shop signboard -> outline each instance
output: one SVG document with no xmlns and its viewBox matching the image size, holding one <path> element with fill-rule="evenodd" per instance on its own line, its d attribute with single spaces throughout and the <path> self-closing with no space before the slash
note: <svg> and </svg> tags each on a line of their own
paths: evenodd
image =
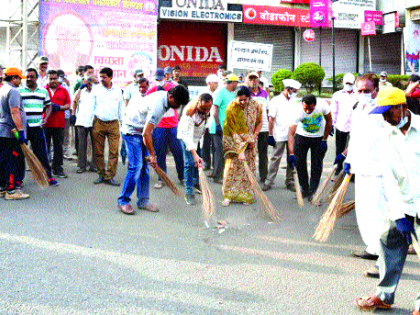
<svg viewBox="0 0 420 315">
<path fill-rule="evenodd" d="M 315 33 L 312 29 L 308 29 L 303 32 L 303 37 L 306 42 L 313 42 L 315 39 Z"/>
<path fill-rule="evenodd" d="M 382 26 L 383 24 L 383 16 L 382 11 L 378 11 L 366 10 L 364 12 L 364 22 L 374 22 L 376 26 L 377 25 Z"/>
<path fill-rule="evenodd" d="M 222 22 L 242 22 L 242 10 L 236 11 L 228 10 L 228 4 L 227 0 L 176 0 L 168 2 L 168 6 L 164 3 L 161 4 L 160 9 L 160 19 L 190 20 L 215 21 Z"/>
<path fill-rule="evenodd" d="M 265 71 L 270 72 L 271 68 L 273 52 L 273 45 L 267 44 L 249 42 L 235 41 L 231 42 L 229 61 L 229 69 L 245 69 L 259 71 Z"/>
<path fill-rule="evenodd" d="M 39 4 L 40 10 L 39 55 L 49 57 L 49 66 L 54 69 L 61 69 L 68 75 L 70 79 L 74 79 L 74 70 L 81 65 L 92 65 L 98 73 L 100 67 L 109 67 L 113 69 L 113 82 L 118 85 L 125 85 L 128 81 L 132 81 L 134 70 L 141 68 L 147 77 L 151 77 L 156 67 L 157 39 L 157 0 L 99 0 L 57 1 L 41 0 Z"/>
<path fill-rule="evenodd" d="M 309 10 L 280 7 L 268 6 L 247 5 L 243 5 L 243 22 L 249 24 L 279 25 L 298 27 L 309 27 Z"/>
<path fill-rule="evenodd" d="M 366 22 L 361 24 L 361 36 L 367 36 L 376 35 L 376 29 L 375 24 L 372 20 L 372 22 Z"/>
<path fill-rule="evenodd" d="M 356 29 L 360 29 L 361 23 L 365 23 L 365 11 L 374 11 L 376 8 L 376 0 L 341 0 L 333 2 L 333 10 L 335 19 L 334 24 L 335 27 L 339 28 Z"/>
<path fill-rule="evenodd" d="M 332 26 L 332 1 L 330 0 L 311 0 L 310 7 L 310 27 L 318 27 L 331 28 Z"/>
<path fill-rule="evenodd" d="M 383 26 L 382 33 L 385 34 L 389 33 L 393 33 L 395 32 L 397 27 L 399 27 L 398 17 L 398 12 L 392 12 L 383 15 Z"/>
</svg>

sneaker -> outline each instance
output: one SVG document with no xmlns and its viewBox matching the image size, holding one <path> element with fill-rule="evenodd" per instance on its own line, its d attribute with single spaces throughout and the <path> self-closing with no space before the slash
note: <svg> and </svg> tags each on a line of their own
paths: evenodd
<svg viewBox="0 0 420 315">
<path fill-rule="evenodd" d="M 53 172 L 55 176 L 56 175 L 58 177 L 62 178 L 66 178 L 68 177 L 64 172 L 63 170 L 58 170 Z"/>
<path fill-rule="evenodd" d="M 64 153 L 63 158 L 67 160 L 72 160 L 73 159 L 72 156 L 68 155 L 69 154 L 65 154 Z"/>
<path fill-rule="evenodd" d="M 194 185 L 194 191 L 198 193 L 198 194 L 202 194 L 201 188 L 199 184 L 195 184 L 197 185 Z"/>
<path fill-rule="evenodd" d="M 13 191 L 6 191 L 5 195 L 5 199 L 8 200 L 18 200 L 27 199 L 29 198 L 29 194 L 25 194 L 19 189 L 17 189 Z"/>
<path fill-rule="evenodd" d="M 159 180 L 158 182 L 154 184 L 154 188 L 157 189 L 161 189 L 163 186 L 163 182 Z"/>
<path fill-rule="evenodd" d="M 196 205 L 196 203 L 195 196 L 191 194 L 186 194 L 185 196 L 185 200 L 188 206 L 189 205 Z"/>
<path fill-rule="evenodd" d="M 54 179 L 56 178 L 51 177 L 53 178 L 49 178 L 48 181 L 49 185 L 52 186 L 57 186 L 60 184 Z"/>
<path fill-rule="evenodd" d="M 0 198 L 1 198 L 5 197 L 6 191 L 5 189 L 0 189 Z"/>
</svg>

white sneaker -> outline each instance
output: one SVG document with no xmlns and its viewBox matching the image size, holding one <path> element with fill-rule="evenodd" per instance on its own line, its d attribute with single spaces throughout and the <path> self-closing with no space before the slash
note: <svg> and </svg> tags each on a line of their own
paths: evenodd
<svg viewBox="0 0 420 315">
<path fill-rule="evenodd" d="M 157 189 L 161 189 L 163 186 L 163 182 L 162 181 L 158 181 L 158 182 L 154 184 L 154 188 Z"/>
<path fill-rule="evenodd" d="M 8 190 L 5 194 L 5 199 L 8 200 L 18 200 L 27 199 L 29 198 L 29 194 L 25 194 L 19 189 L 17 189 L 12 192 L 8 192 Z"/>
</svg>

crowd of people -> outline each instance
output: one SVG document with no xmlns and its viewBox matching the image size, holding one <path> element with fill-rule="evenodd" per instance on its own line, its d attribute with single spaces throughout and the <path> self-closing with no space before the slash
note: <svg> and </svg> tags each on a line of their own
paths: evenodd
<svg viewBox="0 0 420 315">
<path fill-rule="evenodd" d="M 267 80 L 257 71 L 249 71 L 242 79 L 221 66 L 217 73 L 206 77 L 206 86 L 197 97 L 190 98 L 186 81 L 181 76 L 181 67 L 157 69 L 152 83 L 145 77 L 141 69 L 134 70 L 134 81 L 123 89 L 113 84 L 113 70 L 106 67 L 99 69 L 99 79 L 90 65 L 77 68 L 78 80 L 71 86 L 62 70 L 48 69 L 48 57 L 38 57 L 38 68 L 27 68 L 24 74 L 16 68 L 1 69 L 0 106 L 0 166 L 0 194 L 7 200 L 27 199 L 30 195 L 22 191 L 26 164 L 19 144 L 28 143 L 44 167 L 51 187 L 59 184 L 56 178 L 67 178 L 62 159 L 72 157 L 70 135 L 74 133 L 78 172 L 95 171 L 99 177 L 92 183 L 121 186 L 115 179 L 119 158 L 128 165 L 117 205 L 123 214 L 135 214 L 131 197 L 137 187 L 137 208 L 157 213 L 158 206 L 150 202 L 149 166 L 167 171 L 166 160 L 169 148 L 173 156 L 179 181 L 185 188 L 185 200 L 188 205 L 196 205 L 195 193 L 200 193 L 198 169 L 202 169 L 216 183 L 220 184 L 223 195 L 222 206 L 228 206 L 232 203 L 253 204 L 255 197 L 245 171 L 246 165 L 256 176 L 257 168 L 263 192 L 272 189 L 285 150 L 287 162 L 285 187 L 295 192 L 294 171 L 297 176 L 303 196 L 310 201 L 318 188 L 328 147 L 327 138 L 335 134 L 336 173 L 355 174 L 355 195 L 357 223 L 366 248 L 363 252 L 353 252 L 355 257 L 377 261 L 364 275 L 380 279 L 376 294 L 356 300 L 357 306 L 364 309 L 390 308 L 413 234 L 420 237 L 420 189 L 419 156 L 418 149 L 420 122 L 419 118 L 420 76 L 412 75 L 405 92 L 387 83 L 387 72 L 381 72 L 379 76 L 369 73 L 358 76 L 348 73 L 343 78 L 343 89 L 334 93 L 330 103 L 309 93 L 297 100 L 302 85 L 294 79 L 283 80 L 284 90 L 271 99 Z M 154 185 L 155 190 L 166 185 L 160 178 Z M 420 295 L 413 314 L 420 315 Z M 307 163 L 309 150 L 311 163 L 310 177 Z M 268 156 L 268 146 L 273 146 L 272 155 Z M 108 141 L 108 158 L 104 157 Z"/>
</svg>

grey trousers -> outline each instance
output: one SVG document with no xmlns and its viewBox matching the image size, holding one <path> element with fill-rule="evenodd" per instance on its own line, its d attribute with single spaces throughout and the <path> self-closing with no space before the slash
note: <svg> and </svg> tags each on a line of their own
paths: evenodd
<svg viewBox="0 0 420 315">
<path fill-rule="evenodd" d="M 379 253 L 378 263 L 380 276 L 375 295 L 386 303 L 389 304 L 393 304 L 395 293 L 403 268 L 406 259 L 408 248 L 408 244 L 405 237 L 400 234 L 396 228 L 395 222 L 387 219 L 385 223 L 384 230 L 380 238 Z M 420 236 L 420 219 L 411 217 L 412 216 L 406 216 L 413 224 L 417 240 Z M 415 307 L 416 310 L 420 310 L 420 293 L 416 296 Z"/>
<path fill-rule="evenodd" d="M 286 148 L 287 153 L 287 157 L 288 155 L 287 141 L 283 141 L 281 142 L 276 142 L 276 145 L 274 149 L 273 154 L 270 160 L 267 179 L 265 181 L 265 185 L 270 186 L 272 186 L 277 175 L 282 156 Z M 285 182 L 286 186 L 294 184 L 293 173 L 295 170 L 291 169 L 288 163 L 286 171 L 286 178 Z"/>
<path fill-rule="evenodd" d="M 91 162 L 89 163 L 91 168 L 96 169 L 96 166 L 94 150 L 93 145 L 92 128 L 86 128 L 82 126 L 76 126 L 79 141 L 78 142 L 78 151 L 77 166 L 80 168 L 87 168 L 88 144 L 88 134 L 90 134 L 91 141 L 90 146 L 91 144 L 91 150 L 90 150 L 92 153 Z"/>
<path fill-rule="evenodd" d="M 216 134 L 212 134 L 211 136 L 212 140 L 212 144 L 214 149 L 214 156 L 213 154 L 214 161 L 214 165 L 213 176 L 214 180 L 220 180 L 223 178 L 224 166 L 224 155 L 222 137 Z"/>
</svg>

